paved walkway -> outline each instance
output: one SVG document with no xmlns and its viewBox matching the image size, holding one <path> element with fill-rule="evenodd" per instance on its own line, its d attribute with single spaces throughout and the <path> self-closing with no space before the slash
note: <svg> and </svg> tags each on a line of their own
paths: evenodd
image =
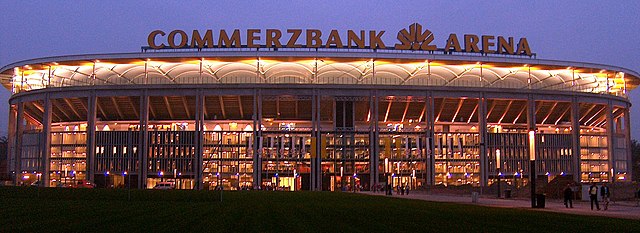
<svg viewBox="0 0 640 233">
<path fill-rule="evenodd" d="M 580 201 L 574 200 L 573 208 L 566 208 L 561 200 L 547 199 L 545 205 L 545 209 L 535 208 L 531 208 L 531 203 L 530 199 L 503 199 L 484 197 L 479 197 L 477 204 L 472 202 L 471 195 L 465 196 L 434 194 L 429 194 L 418 192 L 413 192 L 408 195 L 396 195 L 394 191 L 392 198 L 399 198 L 414 199 L 438 202 L 442 202 L 457 203 L 475 205 L 506 208 L 519 208 L 540 211 L 553 212 L 571 214 L 597 216 L 601 216 L 630 219 L 636 219 L 640 220 L 640 207 L 637 207 L 635 202 L 620 202 L 610 203 L 608 210 L 604 211 L 603 203 L 600 204 L 601 210 L 599 211 L 590 209 L 590 202 Z M 372 195 L 384 196 L 384 193 L 362 192 L 363 194 Z"/>
</svg>

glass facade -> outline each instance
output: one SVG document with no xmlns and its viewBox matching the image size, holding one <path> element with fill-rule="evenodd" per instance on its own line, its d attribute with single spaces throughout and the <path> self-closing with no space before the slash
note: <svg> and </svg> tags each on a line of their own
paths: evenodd
<svg viewBox="0 0 640 233">
<path fill-rule="evenodd" d="M 43 128 L 35 118 L 23 118 L 19 166 L 24 182 L 46 179 L 48 186 L 64 186 L 87 180 L 95 182 L 98 187 L 135 187 L 154 188 L 158 183 L 168 182 L 181 189 L 209 189 L 222 188 L 228 190 L 254 189 L 351 191 L 376 187 L 386 184 L 407 186 L 414 190 L 430 185 L 456 186 L 465 185 L 474 186 L 491 185 L 501 178 L 525 185 L 529 176 L 528 101 L 511 99 L 449 98 L 423 96 L 365 96 L 359 97 L 274 95 L 270 96 L 204 96 L 202 132 L 197 131 L 196 121 L 190 120 L 196 112 L 195 103 L 188 115 L 189 101 L 194 102 L 197 97 L 149 97 L 149 102 L 160 101 L 158 105 L 149 105 L 149 120 L 145 130 L 140 129 L 139 108 L 130 117 L 123 114 L 111 120 L 101 118 L 92 123 L 81 117 L 75 122 L 54 121 L 50 128 L 48 148 L 43 147 Z M 619 106 L 551 101 L 535 101 L 530 109 L 535 112 L 536 174 L 550 176 L 574 176 L 582 182 L 599 182 L 624 181 L 628 179 L 627 138 L 626 122 L 627 110 Z M 59 103 L 78 101 L 86 105 L 88 98 L 70 100 L 51 99 L 52 116 L 64 115 L 65 108 Z M 181 99 L 182 105 L 161 104 L 166 99 Z M 41 102 L 27 102 L 24 109 L 37 109 Z M 97 112 L 116 107 L 97 104 Z M 130 96 L 140 107 L 140 96 Z M 48 149 L 49 157 L 42 158 L 43 149 Z M 89 150 L 91 143 L 95 146 L 91 157 Z M 313 179 L 319 180 L 317 187 L 312 187 Z M 311 109 L 317 99 L 317 112 Z M 573 131 L 574 124 L 579 126 L 579 132 Z M 252 114 L 255 107 L 262 114 Z M 612 114 L 606 114 L 608 108 L 614 109 Z M 313 171 L 316 162 L 320 171 Z M 90 132 L 89 123 L 96 131 Z"/>
</svg>

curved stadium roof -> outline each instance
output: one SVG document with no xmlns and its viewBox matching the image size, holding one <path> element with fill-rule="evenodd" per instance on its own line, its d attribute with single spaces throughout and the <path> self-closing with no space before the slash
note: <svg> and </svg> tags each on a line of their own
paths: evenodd
<svg viewBox="0 0 640 233">
<path fill-rule="evenodd" d="M 620 67 L 589 63 L 548 60 L 501 56 L 435 54 L 424 52 L 390 50 L 306 49 L 253 50 L 249 49 L 219 49 L 212 51 L 118 53 L 49 57 L 20 61 L 1 68 L 0 75 L 4 87 L 16 93 L 21 91 L 55 87 L 102 85 L 172 84 L 236 84 L 240 83 L 293 84 L 393 85 L 432 86 L 456 86 L 489 88 L 532 89 L 602 93 L 623 96 L 626 91 L 637 87 L 640 83 L 640 76 L 637 72 Z"/>
</svg>

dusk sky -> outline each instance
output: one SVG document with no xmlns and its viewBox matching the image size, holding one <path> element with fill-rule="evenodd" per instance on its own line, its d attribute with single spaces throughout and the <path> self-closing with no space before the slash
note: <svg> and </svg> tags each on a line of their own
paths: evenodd
<svg viewBox="0 0 640 233">
<path fill-rule="evenodd" d="M 522 37 L 526 37 L 537 58 L 598 63 L 623 67 L 640 72 L 640 51 L 640 1 L 444 1 L 440 3 L 425 1 L 243 1 L 147 1 L 143 2 L 125 1 L 57 1 L 27 2 L 2 0 L 0 18 L 0 67 L 25 59 L 63 55 L 132 52 L 140 52 L 140 46 L 146 46 L 148 32 L 158 29 L 168 32 L 177 28 L 186 31 L 197 30 L 267 29 L 274 28 L 284 30 L 290 28 L 330 30 L 336 29 L 344 33 L 349 29 L 358 30 L 385 30 L 384 40 L 387 45 L 394 44 L 397 31 L 416 21 L 434 33 L 436 45 L 443 47 L 449 33 Z M 632 106 L 632 138 L 640 139 L 640 125 L 636 121 L 640 120 L 640 90 L 630 91 Z M 9 89 L 0 92 L 0 135 L 6 135 L 7 125 Z"/>
</svg>

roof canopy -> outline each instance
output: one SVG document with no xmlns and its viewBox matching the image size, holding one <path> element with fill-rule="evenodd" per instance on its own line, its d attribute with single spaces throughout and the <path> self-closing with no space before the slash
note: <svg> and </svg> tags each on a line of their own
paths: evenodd
<svg viewBox="0 0 640 233">
<path fill-rule="evenodd" d="M 625 96 L 626 91 L 635 88 L 640 82 L 638 73 L 624 68 L 597 64 L 509 57 L 432 54 L 423 52 L 375 51 L 332 49 L 321 50 L 297 49 L 281 49 L 277 51 L 259 51 L 247 49 L 229 49 L 213 51 L 133 53 L 62 56 L 27 60 L 7 65 L 0 70 L 3 85 L 14 93 L 44 88 L 97 85 L 174 84 L 227 84 L 250 83 L 281 84 L 396 85 L 429 86 L 457 86 L 491 88 L 558 90 L 607 94 Z"/>
</svg>

